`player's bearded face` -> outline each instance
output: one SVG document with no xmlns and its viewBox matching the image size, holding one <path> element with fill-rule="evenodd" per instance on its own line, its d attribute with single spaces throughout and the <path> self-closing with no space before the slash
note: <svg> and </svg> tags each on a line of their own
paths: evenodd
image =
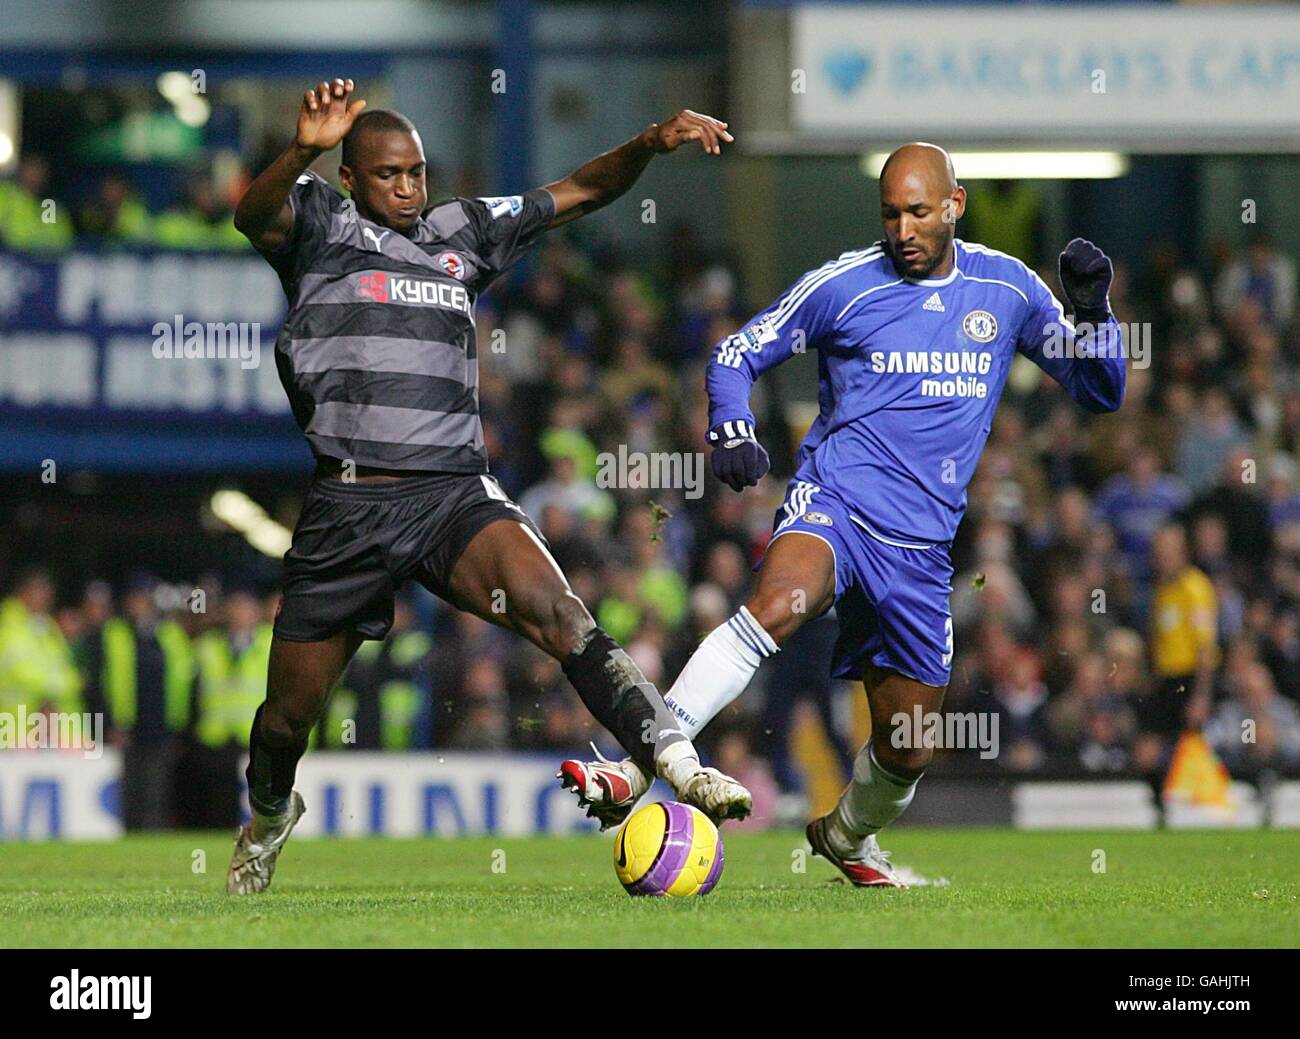
<svg viewBox="0 0 1300 1039">
<path fill-rule="evenodd" d="M 898 191 L 887 190 L 882 195 L 882 221 L 892 260 L 899 273 L 912 278 L 927 278 L 948 258 L 955 233 L 954 200 L 948 196 L 904 190 Z"/>
<path fill-rule="evenodd" d="M 417 135 L 395 131 L 384 133 L 369 133 L 364 136 L 358 146 L 355 168 L 345 168 L 344 186 L 348 188 L 360 214 L 370 220 L 403 233 L 414 228 L 427 204 L 426 163 L 421 143 Z"/>
</svg>

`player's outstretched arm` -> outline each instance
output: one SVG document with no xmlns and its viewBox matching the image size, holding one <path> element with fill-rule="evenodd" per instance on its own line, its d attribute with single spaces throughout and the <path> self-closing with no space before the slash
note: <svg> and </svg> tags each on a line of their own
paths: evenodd
<svg viewBox="0 0 1300 1039">
<path fill-rule="evenodd" d="M 721 143 L 734 141 L 725 122 L 690 110 L 683 110 L 664 122 L 653 124 L 636 137 L 616 148 L 592 159 L 566 178 L 544 186 L 555 199 L 556 215 L 550 226 L 555 227 L 607 205 L 625 193 L 639 177 L 654 155 L 673 151 L 693 141 L 699 141 L 706 154 L 721 155 Z"/>
<path fill-rule="evenodd" d="M 335 79 L 330 83 L 322 82 L 316 87 L 305 92 L 298 115 L 296 136 L 292 144 L 265 170 L 251 184 L 237 207 L 234 219 L 235 227 L 260 249 L 273 250 L 281 246 L 292 232 L 294 219 L 288 199 L 295 182 L 320 155 L 338 145 L 366 105 L 364 99 L 349 103 L 354 87 L 353 79 Z"/>
</svg>

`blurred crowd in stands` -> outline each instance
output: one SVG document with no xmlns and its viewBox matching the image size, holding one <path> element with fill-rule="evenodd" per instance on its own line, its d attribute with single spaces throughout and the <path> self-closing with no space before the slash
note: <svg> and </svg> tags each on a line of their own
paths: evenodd
<svg viewBox="0 0 1300 1039">
<path fill-rule="evenodd" d="M 185 176 L 179 198 L 170 207 L 152 213 L 124 173 L 113 171 L 100 177 L 93 192 L 72 201 L 50 196 L 51 173 L 48 161 L 38 153 L 26 152 L 20 160 L 13 178 L 0 179 L 0 246 L 37 254 L 56 254 L 77 245 L 81 247 L 130 246 L 199 251 L 249 250 L 248 241 L 235 230 L 232 220 L 234 203 L 229 195 L 241 193 L 248 180 L 246 176 L 233 180 L 224 196 L 208 171 L 196 170 Z"/>
<path fill-rule="evenodd" d="M 942 754 L 936 766 L 1032 773 L 1163 774 L 1180 732 L 1201 730 L 1234 775 L 1300 774 L 1300 345 L 1295 262 L 1260 235 L 1242 249 L 1212 248 L 1204 270 L 1157 244 L 1139 269 L 1118 264 L 1110 301 L 1119 320 L 1146 328 L 1149 365 L 1131 368 L 1126 405 L 1115 415 L 1090 417 L 1025 359 L 1017 360 L 969 495 L 969 510 L 953 547 L 956 662 L 945 708 L 999 715 L 1000 755 Z M 609 487 L 597 480 L 604 451 L 702 453 L 708 415 L 702 374 L 712 347 L 754 313 L 725 254 L 678 226 L 660 253 L 626 255 L 596 238 L 565 232 L 547 236 L 524 269 L 479 301 L 480 399 L 493 473 L 540 525 L 577 594 L 665 692 L 699 640 L 747 599 L 807 418 L 769 377 L 752 401 L 774 473 L 742 496 L 720 486 L 703 465 L 702 497 L 674 488 Z M 263 691 L 274 588 L 188 587 L 196 575 L 140 575 L 123 587 L 58 588 L 38 569 L 9 580 L 0 614 L 0 707 L 105 710 L 113 742 L 137 753 L 141 790 L 162 770 L 187 769 L 180 799 L 139 820 L 224 824 L 234 798 L 234 767 Z M 362 647 L 314 738 L 321 747 L 575 751 L 594 738 L 608 754 L 617 749 L 590 719 L 556 663 L 517 637 L 414 591 L 400 602 L 392 638 Z M 702 739 L 717 764 L 751 786 L 763 816 L 782 794 L 797 794 L 805 778 L 791 748 L 792 719 L 819 721 L 841 770 L 852 760 L 846 705 L 859 687 L 825 678 L 835 619 L 808 624 Z M 135 207 L 129 187 L 110 178 L 78 218 L 79 232 L 186 246 L 224 247 L 228 217 L 197 180 L 174 226 Z M 11 216 L 18 190 L 10 183 L 0 201 L 0 235 L 21 248 Z M 20 188 L 39 201 L 41 170 L 23 163 Z M 1055 288 L 1054 251 L 1033 256 L 1044 278 Z M 232 777 L 210 800 L 199 792 Z"/>
</svg>

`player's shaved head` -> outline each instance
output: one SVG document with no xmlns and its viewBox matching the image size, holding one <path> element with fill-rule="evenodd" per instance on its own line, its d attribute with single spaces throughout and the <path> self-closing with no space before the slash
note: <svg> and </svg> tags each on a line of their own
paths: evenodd
<svg viewBox="0 0 1300 1039">
<path fill-rule="evenodd" d="M 350 194 L 360 214 L 370 220 L 408 235 L 414 230 L 427 203 L 426 164 L 421 138 L 410 120 L 395 111 L 378 109 L 361 112 L 342 141 L 342 160 L 339 171 L 341 181 Z"/>
<path fill-rule="evenodd" d="M 956 222 L 964 212 L 966 192 L 957 182 L 950 156 L 942 147 L 922 142 L 914 142 L 902 146 L 891 153 L 882 167 L 879 180 L 883 225 L 891 258 L 897 270 L 905 277 L 923 279 L 936 275 L 943 276 L 951 269 Z"/>
<path fill-rule="evenodd" d="M 359 148 L 363 138 L 375 133 L 398 132 L 411 134 L 418 139 L 418 133 L 409 119 L 400 113 L 390 110 L 377 109 L 363 111 L 354 121 L 348 133 L 343 137 L 341 165 L 355 167 Z"/>
<path fill-rule="evenodd" d="M 901 146 L 891 153 L 882 167 L 880 177 L 882 192 L 888 178 L 895 176 L 902 178 L 917 177 L 936 188 L 945 196 L 951 194 L 958 186 L 950 155 L 941 147 L 923 142 L 914 142 Z"/>
</svg>

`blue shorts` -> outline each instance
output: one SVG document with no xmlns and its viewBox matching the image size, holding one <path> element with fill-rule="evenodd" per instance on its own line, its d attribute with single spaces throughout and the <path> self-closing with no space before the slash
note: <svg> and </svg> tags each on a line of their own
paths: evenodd
<svg viewBox="0 0 1300 1039">
<path fill-rule="evenodd" d="M 953 633 L 949 602 L 953 572 L 948 544 L 910 544 L 880 535 L 833 492 L 802 480 L 793 480 L 776 515 L 772 541 L 793 532 L 813 535 L 830 545 L 835 559 L 835 607 L 841 630 L 832 655 L 832 676 L 859 680 L 867 662 L 897 672 L 928 685 L 945 686 L 949 681 L 953 656 Z"/>
</svg>

